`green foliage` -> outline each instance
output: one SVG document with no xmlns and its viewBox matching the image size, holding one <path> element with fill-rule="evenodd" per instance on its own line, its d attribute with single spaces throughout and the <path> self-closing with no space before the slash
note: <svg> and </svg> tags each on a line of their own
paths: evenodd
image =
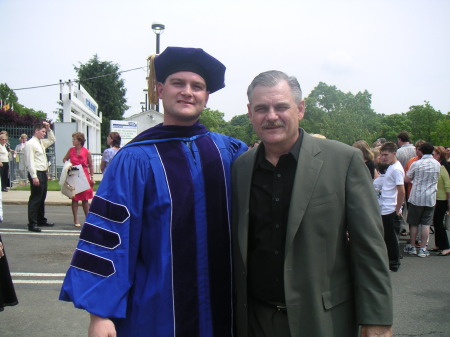
<svg viewBox="0 0 450 337">
<path fill-rule="evenodd" d="M 223 121 L 224 113 L 217 110 L 211 110 L 207 108 L 202 112 L 200 119 L 200 123 L 204 125 L 211 131 L 219 133 L 236 138 L 248 144 L 252 143 L 259 138 L 254 134 L 252 126 L 246 114 L 241 115 L 233 117 L 230 122 Z"/>
<path fill-rule="evenodd" d="M 101 140 L 102 144 L 106 144 L 106 139 L 110 131 L 110 120 L 122 120 L 124 113 L 128 108 L 126 104 L 126 92 L 124 80 L 120 78 L 119 66 L 109 61 L 101 61 L 96 54 L 86 63 L 81 65 L 81 62 L 79 67 L 73 66 L 78 75 L 79 81 L 99 105 L 99 109 L 102 113 Z"/>
<path fill-rule="evenodd" d="M 36 121 L 35 120 L 43 121 L 47 119 L 47 114 L 40 110 L 37 111 L 33 109 L 25 107 L 19 103 L 18 98 L 14 91 L 5 83 L 0 83 L 0 97 L 3 101 L 3 104 L 9 103 L 11 109 L 14 108 L 13 111 L 19 116 L 23 116 L 17 120 L 29 121 L 28 120 Z"/>
<path fill-rule="evenodd" d="M 217 110 L 212 110 L 208 108 L 205 108 L 202 113 L 200 117 L 200 123 L 204 125 L 211 131 L 215 132 L 219 132 L 224 126 L 225 122 L 223 118 L 225 114 Z"/>
<path fill-rule="evenodd" d="M 402 114 L 380 115 L 380 121 L 378 129 L 378 138 L 384 138 L 388 141 L 397 142 L 397 136 L 400 131 L 406 130 L 410 133 L 411 127 L 411 122 L 408 118 L 406 114 Z"/>
<path fill-rule="evenodd" d="M 377 115 L 371 107 L 371 94 L 366 91 L 355 94 L 349 93 L 345 93 L 339 90 L 334 86 L 327 85 L 326 83 L 320 82 L 305 100 L 306 104 L 306 110 L 304 120 L 300 124 L 308 133 L 319 133 L 331 139 L 337 140 L 351 145 L 355 140 L 362 139 L 371 142 L 377 138 L 377 130 L 378 122 Z"/>
<path fill-rule="evenodd" d="M 440 121 L 436 127 L 435 131 L 432 135 L 432 143 L 436 145 L 447 146 L 445 147 L 450 146 L 450 113 L 449 113 L 445 116 L 445 120 Z"/>
<path fill-rule="evenodd" d="M 436 134 L 439 124 L 445 120 L 445 116 L 439 111 L 436 111 L 426 100 L 424 105 L 411 106 L 409 111 L 406 114 L 408 118 L 411 122 L 411 128 L 410 130 L 415 139 L 422 139 L 429 142 L 433 142 L 433 138 L 435 138 L 439 135 Z"/>
</svg>

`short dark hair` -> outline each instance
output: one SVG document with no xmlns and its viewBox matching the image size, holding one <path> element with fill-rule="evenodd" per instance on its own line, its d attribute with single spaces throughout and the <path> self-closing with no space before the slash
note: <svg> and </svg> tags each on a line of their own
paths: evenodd
<svg viewBox="0 0 450 337">
<path fill-rule="evenodd" d="M 119 133 L 117 132 L 110 132 L 109 135 L 112 141 L 111 145 L 115 147 L 120 147 L 121 141 L 121 137 Z"/>
<path fill-rule="evenodd" d="M 397 152 L 398 147 L 397 146 L 395 143 L 391 142 L 387 142 L 383 144 L 380 149 L 380 152 L 386 151 L 387 152 L 393 153 Z"/>
<path fill-rule="evenodd" d="M 408 132 L 406 131 L 401 131 L 397 136 L 397 138 L 401 140 L 403 142 L 410 142 L 410 137 Z"/>
<path fill-rule="evenodd" d="M 41 122 L 39 122 L 35 124 L 34 127 L 34 131 L 40 130 L 47 127 L 45 127 L 45 125 Z"/>
<path fill-rule="evenodd" d="M 432 143 L 428 142 L 425 142 L 419 146 L 419 151 L 422 152 L 423 155 L 430 154 L 432 154 L 434 149 L 434 147 Z"/>
</svg>

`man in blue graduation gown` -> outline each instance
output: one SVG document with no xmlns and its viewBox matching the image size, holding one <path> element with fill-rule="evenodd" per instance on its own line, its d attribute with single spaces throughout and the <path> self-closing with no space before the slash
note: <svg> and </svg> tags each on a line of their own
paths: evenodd
<svg viewBox="0 0 450 337">
<path fill-rule="evenodd" d="M 246 150 L 246 145 L 238 140 L 208 131 L 198 120 L 210 94 L 224 87 L 225 66 L 201 49 L 169 47 L 151 62 L 152 74 L 156 76 L 155 87 L 164 107 L 164 123 L 145 131 L 119 151 L 111 163 L 93 200 L 60 294 L 60 299 L 73 302 L 76 307 L 87 310 L 91 315 L 89 336 L 103 337 L 110 336 L 187 336 L 233 336 L 233 318 L 230 228 L 230 168 L 233 161 Z"/>
</svg>

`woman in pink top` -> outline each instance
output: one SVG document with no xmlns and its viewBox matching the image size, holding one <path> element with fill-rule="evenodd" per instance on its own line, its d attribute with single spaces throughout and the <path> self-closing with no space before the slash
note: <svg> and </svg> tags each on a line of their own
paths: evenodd
<svg viewBox="0 0 450 337">
<path fill-rule="evenodd" d="M 85 175 L 87 179 L 91 186 L 91 188 L 85 191 L 79 193 L 74 196 L 72 200 L 72 210 L 74 219 L 74 223 L 75 227 L 80 227 L 81 225 L 78 220 L 78 201 L 81 201 L 83 209 L 86 217 L 89 210 L 89 204 L 88 200 L 93 198 L 93 191 L 92 187 L 94 184 L 93 173 L 94 175 L 93 167 L 92 158 L 89 150 L 84 147 L 85 141 L 85 137 L 83 133 L 79 132 L 72 133 L 72 142 L 74 147 L 70 148 L 66 155 L 63 159 L 63 163 L 69 159 L 73 166 L 81 164 Z"/>
</svg>

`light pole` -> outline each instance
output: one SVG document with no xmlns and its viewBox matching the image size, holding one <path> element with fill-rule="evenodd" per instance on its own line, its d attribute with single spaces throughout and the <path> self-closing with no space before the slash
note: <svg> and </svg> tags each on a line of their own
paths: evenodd
<svg viewBox="0 0 450 337">
<path fill-rule="evenodd" d="M 159 54 L 160 52 L 160 35 L 164 32 L 165 26 L 164 24 L 160 23 L 154 22 L 151 27 L 153 31 L 156 35 L 156 54 Z M 159 111 L 159 104 L 156 104 L 156 111 L 160 112 Z"/>
</svg>

